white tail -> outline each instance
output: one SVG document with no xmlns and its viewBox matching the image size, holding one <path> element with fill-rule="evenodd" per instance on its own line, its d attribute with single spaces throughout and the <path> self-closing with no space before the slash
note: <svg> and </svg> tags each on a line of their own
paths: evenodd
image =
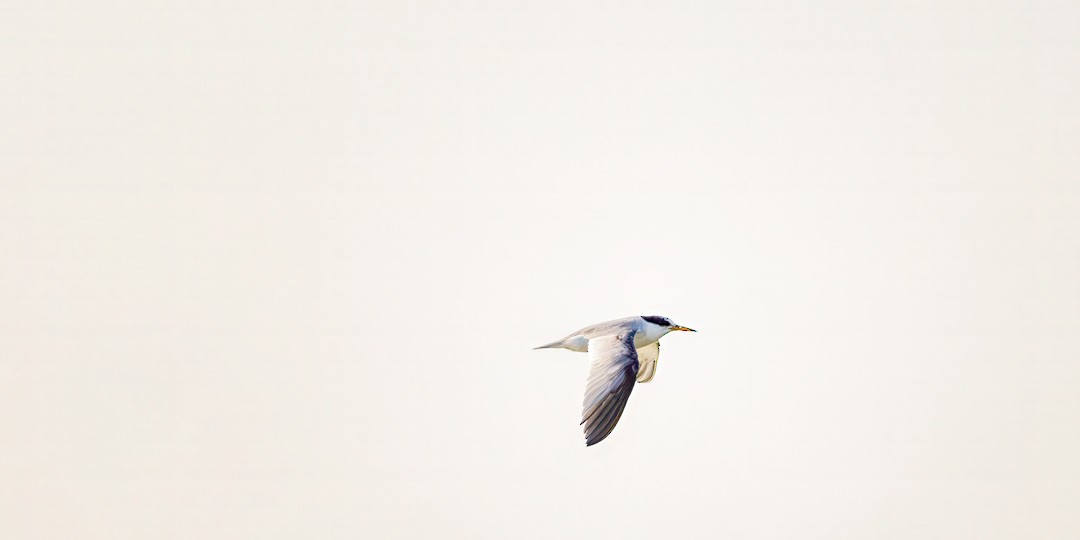
<svg viewBox="0 0 1080 540">
<path fill-rule="evenodd" d="M 534 350 L 551 348 L 564 348 L 564 340 L 558 340 L 553 342 L 543 345 L 534 348 Z"/>
</svg>

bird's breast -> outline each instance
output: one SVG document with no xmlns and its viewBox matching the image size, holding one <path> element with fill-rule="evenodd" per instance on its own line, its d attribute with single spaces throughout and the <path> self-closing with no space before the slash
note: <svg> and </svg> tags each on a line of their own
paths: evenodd
<svg viewBox="0 0 1080 540">
<path fill-rule="evenodd" d="M 659 338 L 659 336 L 654 336 L 647 332 L 643 331 L 635 334 L 634 339 L 634 344 L 635 350 L 645 346 L 657 341 Z"/>
</svg>

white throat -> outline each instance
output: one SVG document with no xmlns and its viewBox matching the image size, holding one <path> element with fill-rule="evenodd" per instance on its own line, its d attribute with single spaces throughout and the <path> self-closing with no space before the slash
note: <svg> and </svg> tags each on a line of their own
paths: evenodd
<svg viewBox="0 0 1080 540">
<path fill-rule="evenodd" d="M 641 322 L 642 324 L 639 330 L 635 335 L 634 344 L 635 348 L 640 348 L 647 345 L 652 344 L 671 331 L 669 327 L 657 325 L 643 319 Z"/>
</svg>

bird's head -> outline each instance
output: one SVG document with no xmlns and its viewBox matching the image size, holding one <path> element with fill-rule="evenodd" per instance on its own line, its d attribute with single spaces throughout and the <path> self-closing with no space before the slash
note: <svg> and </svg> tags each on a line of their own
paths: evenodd
<svg viewBox="0 0 1080 540">
<path fill-rule="evenodd" d="M 674 331 L 683 331 L 696 332 L 696 330 L 675 324 L 667 317 L 652 315 L 654 316 L 641 316 L 648 323 L 659 326 L 667 332 Z"/>
</svg>

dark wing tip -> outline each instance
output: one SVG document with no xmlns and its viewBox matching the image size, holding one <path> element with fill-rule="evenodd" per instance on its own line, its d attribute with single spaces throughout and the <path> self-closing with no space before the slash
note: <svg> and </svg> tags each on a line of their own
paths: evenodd
<svg viewBox="0 0 1080 540">
<path fill-rule="evenodd" d="M 631 384 L 627 385 L 619 392 L 609 396 L 605 405 L 591 417 L 585 429 L 586 441 L 586 446 L 591 446 L 604 440 L 613 432 L 622 415 L 633 387 L 631 378 Z"/>
</svg>

